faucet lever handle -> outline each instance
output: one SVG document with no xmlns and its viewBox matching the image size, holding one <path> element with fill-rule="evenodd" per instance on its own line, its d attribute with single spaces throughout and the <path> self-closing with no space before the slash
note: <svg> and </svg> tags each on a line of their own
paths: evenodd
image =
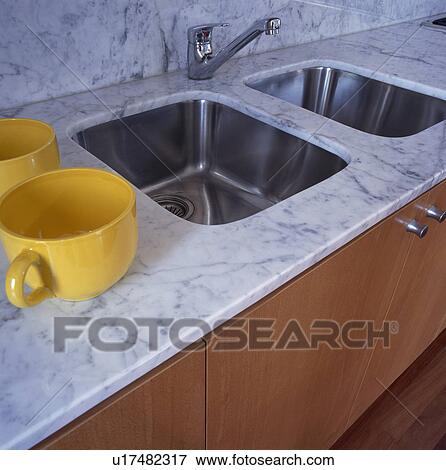
<svg viewBox="0 0 446 470">
<path fill-rule="evenodd" d="M 190 43 L 195 44 L 197 43 L 202 44 L 207 43 L 211 43 L 212 39 L 212 32 L 215 27 L 225 27 L 229 26 L 229 23 L 209 23 L 211 24 L 206 24 L 194 26 L 188 29 L 188 39 Z"/>
</svg>

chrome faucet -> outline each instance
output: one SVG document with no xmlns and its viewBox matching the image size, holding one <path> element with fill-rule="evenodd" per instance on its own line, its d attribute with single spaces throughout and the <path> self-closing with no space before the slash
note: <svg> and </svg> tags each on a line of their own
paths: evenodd
<svg viewBox="0 0 446 470">
<path fill-rule="evenodd" d="M 215 27 L 224 27 L 229 25 L 226 23 L 215 23 L 195 26 L 188 29 L 188 74 L 189 78 L 196 80 L 208 79 L 212 77 L 216 70 L 220 67 L 236 53 L 251 42 L 261 34 L 271 35 L 275 35 L 279 34 L 281 23 L 280 18 L 265 18 L 257 21 L 243 33 L 238 36 L 218 53 L 213 55 L 212 33 Z"/>
</svg>

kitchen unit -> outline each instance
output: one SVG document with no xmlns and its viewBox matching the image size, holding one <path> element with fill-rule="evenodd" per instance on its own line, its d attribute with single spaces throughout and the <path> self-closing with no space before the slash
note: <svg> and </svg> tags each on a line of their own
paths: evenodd
<svg viewBox="0 0 446 470">
<path fill-rule="evenodd" d="M 401 230 L 400 219 L 407 220 L 420 216 L 420 208 L 435 203 L 446 203 L 446 187 L 443 183 L 412 203 L 272 295 L 241 315 L 243 319 L 275 319 L 275 329 L 282 330 L 289 320 L 297 318 L 308 335 L 314 319 L 335 320 L 340 326 L 351 320 L 373 320 L 378 327 L 385 320 L 398 323 L 399 332 L 390 339 L 390 347 L 384 347 L 384 341 L 376 341 L 376 347 L 368 349 L 351 348 L 334 349 L 324 343 L 316 350 L 294 349 L 273 353 L 268 348 L 258 351 L 212 351 L 208 353 L 208 428 L 207 441 L 210 448 L 315 448 L 329 448 L 368 406 L 421 354 L 446 326 L 443 292 L 446 275 L 445 225 L 432 226 L 430 239 L 419 240 Z"/>
<path fill-rule="evenodd" d="M 419 239 L 405 230 L 400 220 L 426 219 L 423 209 L 446 204 L 446 183 L 442 183 L 300 276 L 225 324 L 194 346 L 191 352 L 177 354 L 173 367 L 164 366 L 110 399 L 43 443 L 38 448 L 68 449 L 73 448 L 123 448 L 136 441 L 141 448 L 203 448 L 205 442 L 208 449 L 244 448 L 249 449 L 329 448 L 368 406 L 424 351 L 446 326 L 443 298 L 446 254 L 444 243 L 446 225 L 433 225 L 427 238 Z M 302 329 L 309 337 L 314 319 L 333 320 L 342 325 L 347 321 L 373 320 L 375 326 L 380 327 L 384 320 L 398 321 L 399 330 L 391 340 L 391 349 L 380 340 L 368 348 L 330 348 L 327 343 L 318 348 L 291 347 L 272 351 L 278 344 L 277 333 L 285 331 L 291 319 L 298 319 Z M 234 327 L 238 333 L 230 338 L 237 345 L 241 330 L 251 339 L 250 329 L 265 327 L 274 321 L 274 334 L 255 337 L 261 347 L 230 348 L 226 350 L 216 345 Z M 290 334 L 287 338 L 288 344 L 299 337 Z M 375 342 L 380 336 L 381 330 L 377 330 Z M 251 320 L 264 322 L 252 325 Z"/>
<path fill-rule="evenodd" d="M 234 60 L 220 69 L 211 81 L 192 82 L 181 72 L 101 89 L 96 96 L 85 93 L 4 111 L 2 117 L 29 115 L 55 124 L 64 166 L 107 166 L 72 139 L 94 126 L 186 102 L 215 102 L 300 140 L 304 140 L 343 162 L 341 169 L 298 191 L 290 191 L 277 201 L 227 223 L 212 224 L 194 223 L 173 215 L 151 199 L 153 189 L 137 193 L 140 243 L 135 261 L 126 277 L 100 298 L 81 304 L 53 301 L 25 312 L 14 308 L 1 296 L 2 322 L 0 347 L 3 360 L 0 444 L 4 447 L 70 448 L 136 446 L 143 448 L 324 448 L 329 447 L 382 392 L 425 350 L 445 326 L 441 294 L 444 286 L 445 225 L 438 221 L 446 207 L 444 121 L 436 121 L 409 135 L 383 136 L 364 132 L 247 86 L 267 77 L 314 67 L 328 67 L 368 77 L 443 101 L 446 97 L 444 34 L 420 27 L 417 21 Z M 317 320 L 334 320 L 341 324 L 353 320 L 373 320 L 378 327 L 385 321 L 398 322 L 399 330 L 391 336 L 391 350 L 383 348 L 379 341 L 370 348 L 329 348 L 271 351 L 263 350 L 217 351 L 211 348 L 234 319 L 244 332 L 252 320 L 276 320 L 278 332 L 285 328 L 288 320 L 297 320 L 305 331 Z M 85 332 L 55 352 L 53 330 L 56 318 L 156 318 L 160 334 L 155 348 L 143 327 L 133 348 L 108 353 L 93 349 Z M 193 346 L 181 353 L 171 334 L 173 321 L 190 320 L 182 326 L 182 347 Z M 111 342 L 123 337 L 112 325 L 107 333 Z M 36 399 L 30 402 L 26 390 L 33 389 Z"/>
</svg>

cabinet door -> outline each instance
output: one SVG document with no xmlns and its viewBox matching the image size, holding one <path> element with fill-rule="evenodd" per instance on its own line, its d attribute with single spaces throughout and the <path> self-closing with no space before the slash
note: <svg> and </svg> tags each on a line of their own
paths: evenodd
<svg viewBox="0 0 446 470">
<path fill-rule="evenodd" d="M 207 442 L 209 448 L 285 449 L 294 448 L 328 448 L 346 429 L 350 412 L 354 404 L 363 374 L 370 357 L 371 349 L 333 348 L 324 343 L 315 349 L 273 350 L 264 342 L 264 350 L 254 349 L 252 345 L 237 351 L 216 351 L 216 346 L 232 325 L 228 327 L 224 325 L 208 338 Z M 349 320 L 375 320 L 375 328 L 380 328 L 387 312 L 410 247 L 411 237 L 407 236 L 403 225 L 391 217 L 250 309 L 239 318 L 245 333 L 252 336 L 253 320 L 275 320 L 273 340 L 283 337 L 289 320 L 297 320 L 308 337 L 313 320 L 334 320 L 341 326 Z M 415 210 L 413 204 L 399 213 L 401 219 L 414 217 Z"/>
<path fill-rule="evenodd" d="M 167 362 L 80 417 L 41 443 L 35 448 L 64 450 L 74 449 L 204 449 L 205 445 L 205 352 L 201 342 L 187 350 L 179 353 Z"/>
<path fill-rule="evenodd" d="M 429 233 L 422 239 L 413 237 L 410 251 L 388 313 L 387 320 L 398 322 L 399 327 L 398 334 L 392 336 L 390 348 L 384 349 L 380 344 L 375 349 L 358 398 L 358 407 L 352 415 L 352 423 L 363 410 L 364 404 L 373 402 L 417 358 L 441 332 L 445 328 L 446 312 L 446 222 L 441 224 L 424 216 L 420 220 L 429 225 Z M 429 200 L 424 204 L 424 208 L 435 205 L 446 211 L 446 182 L 429 191 Z"/>
</svg>

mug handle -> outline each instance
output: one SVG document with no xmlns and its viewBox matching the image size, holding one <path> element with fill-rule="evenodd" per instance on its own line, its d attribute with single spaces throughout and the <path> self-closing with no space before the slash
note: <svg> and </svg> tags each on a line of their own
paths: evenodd
<svg viewBox="0 0 446 470">
<path fill-rule="evenodd" d="M 44 286 L 36 288 L 30 294 L 25 294 L 24 284 L 27 273 L 31 266 L 35 266 L 39 270 L 42 261 L 39 254 L 30 250 L 24 250 L 13 260 L 8 269 L 6 276 L 5 287 L 8 299 L 14 306 L 21 308 L 31 307 L 36 305 L 49 298 L 54 297 L 54 295 L 50 289 Z"/>
</svg>

